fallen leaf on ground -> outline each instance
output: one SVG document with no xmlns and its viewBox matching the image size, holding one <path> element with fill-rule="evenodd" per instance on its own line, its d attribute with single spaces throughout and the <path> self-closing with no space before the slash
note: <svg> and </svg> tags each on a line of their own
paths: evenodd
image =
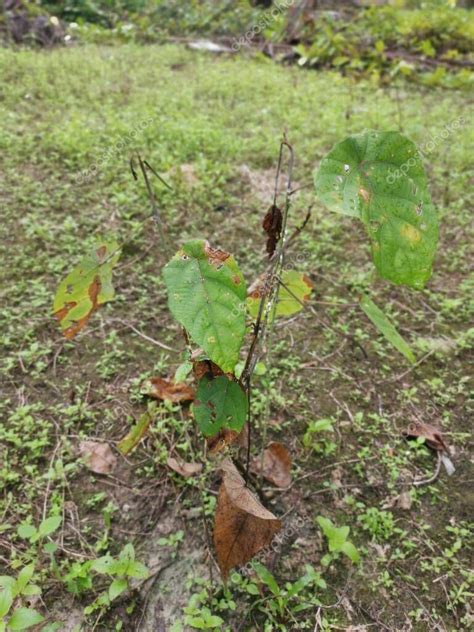
<svg viewBox="0 0 474 632">
<path fill-rule="evenodd" d="M 103 443 L 91 441 L 82 441 L 79 448 L 80 454 L 83 458 L 87 467 L 95 473 L 102 474 L 110 474 L 115 467 L 117 460 L 108 443 Z"/>
<path fill-rule="evenodd" d="M 175 383 L 157 376 L 151 378 L 145 382 L 141 390 L 142 393 L 157 399 L 170 401 L 174 403 L 180 403 L 193 400 L 195 395 L 194 389 L 183 383 Z"/>
<path fill-rule="evenodd" d="M 426 445 L 434 450 L 442 452 L 445 451 L 449 453 L 448 448 L 439 429 L 429 424 L 419 422 L 415 422 L 410 424 L 403 434 L 407 439 L 415 439 L 421 437 L 425 439 Z"/>
<path fill-rule="evenodd" d="M 263 477 L 278 487 L 283 488 L 288 487 L 291 483 L 291 458 L 287 449 L 283 444 L 276 442 L 271 442 L 263 452 L 263 469 L 262 466 L 262 461 L 260 457 L 254 458 L 253 466 L 253 470 L 258 473 L 262 473 Z"/>
<path fill-rule="evenodd" d="M 412 505 L 412 498 L 409 492 L 405 491 L 400 493 L 395 502 L 395 506 L 400 509 L 405 510 L 410 510 Z"/>
<path fill-rule="evenodd" d="M 169 457 L 167 461 L 167 465 L 173 470 L 179 474 L 186 478 L 193 476 L 201 472 L 204 466 L 200 463 L 189 463 L 173 457 Z"/>
<path fill-rule="evenodd" d="M 270 543 L 274 536 L 281 528 L 281 521 L 265 508 L 251 491 L 245 486 L 245 482 L 230 459 L 225 459 L 221 465 L 223 478 L 219 492 L 214 529 L 214 543 L 217 555 L 217 559 L 223 580 L 227 579 L 230 568 L 244 564 L 253 558 L 255 554 Z"/>
<path fill-rule="evenodd" d="M 118 450 L 124 455 L 129 454 L 140 442 L 147 432 L 150 425 L 154 419 L 154 415 L 149 411 L 146 411 L 121 441 L 117 445 Z M 151 405 L 156 406 L 153 402 Z"/>
</svg>

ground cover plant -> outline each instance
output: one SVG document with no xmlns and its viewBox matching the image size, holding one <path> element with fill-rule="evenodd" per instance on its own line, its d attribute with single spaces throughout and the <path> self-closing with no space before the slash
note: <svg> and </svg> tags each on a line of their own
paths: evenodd
<svg viewBox="0 0 474 632">
<path fill-rule="evenodd" d="M 469 189 L 467 99 L 458 93 L 424 90 L 400 82 L 394 90 L 324 72 L 308 78 L 297 68 L 279 68 L 264 60 L 212 59 L 176 47 L 89 48 L 87 57 L 75 49 L 48 53 L 2 51 L 2 154 L 6 307 L 2 308 L 5 380 L 2 413 L 1 575 L 17 580 L 32 569 L 32 594 L 16 594 L 5 624 L 15 608 L 34 610 L 51 629 L 121 629 L 152 629 L 158 625 L 188 629 L 346 629 L 353 625 L 384 629 L 466 629 L 470 620 L 468 441 L 468 351 L 471 341 L 467 243 L 471 197 Z M 261 358 L 253 376 L 251 455 L 259 463 L 265 447 L 267 471 L 277 482 L 264 484 L 262 502 L 282 524 L 275 543 L 240 573 L 230 572 L 226 588 L 215 574 L 212 528 L 221 481 L 214 460 L 203 457 L 207 442 L 196 431 L 188 406 L 169 397 L 151 402 L 150 393 L 164 388 L 162 380 L 181 382 L 190 362 L 181 330 L 168 309 L 168 293 L 160 272 L 171 260 L 149 215 L 149 197 L 135 157 L 135 181 L 128 165 L 136 150 L 171 187 L 171 191 L 148 170 L 170 244 L 187 244 L 199 236 L 233 254 L 249 286 L 268 264 L 262 220 L 272 202 L 279 143 L 283 127 L 296 151 L 289 237 L 303 225 L 311 204 L 311 217 L 287 250 L 287 264 L 308 276 L 314 290 L 299 313 L 275 319 L 271 358 Z M 328 211 L 329 182 L 322 200 L 314 198 L 313 171 L 336 145 L 368 128 L 382 133 L 394 129 L 414 140 L 422 155 L 442 230 L 432 278 L 421 291 L 374 278 L 371 244 L 381 227 Z M 49 312 L 57 280 L 66 276 L 104 233 L 112 234 L 123 247 L 114 268 L 115 301 L 93 313 L 85 329 L 68 341 Z M 407 358 L 372 328 L 357 304 L 365 293 L 371 299 L 362 303 L 369 318 L 380 323 L 379 307 L 396 324 Z M 449 478 L 427 443 L 445 442 L 457 471 Z M 443 433 L 405 440 L 419 421 L 432 424 Z M 281 442 L 291 455 L 291 471 L 274 472 Z M 84 313 L 100 298 L 93 291 Z M 53 531 L 41 524 L 58 517 Z M 127 438 L 134 451 L 118 448 Z M 364 210 L 366 192 L 355 198 Z"/>
</svg>

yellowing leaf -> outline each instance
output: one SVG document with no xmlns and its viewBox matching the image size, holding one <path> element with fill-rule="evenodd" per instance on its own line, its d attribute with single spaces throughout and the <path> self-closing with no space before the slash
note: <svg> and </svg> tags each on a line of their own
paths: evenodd
<svg viewBox="0 0 474 632">
<path fill-rule="evenodd" d="M 112 269 L 119 258 L 119 245 L 114 241 L 100 241 L 94 248 L 81 262 L 59 285 L 53 304 L 53 313 L 60 323 L 63 334 L 66 338 L 71 339 L 85 326 L 92 314 L 98 307 L 114 298 L 114 289 L 112 285 Z"/>
<path fill-rule="evenodd" d="M 306 275 L 295 270 L 290 270 L 282 273 L 278 299 L 274 313 L 277 316 L 290 316 L 302 310 L 305 302 L 307 302 L 314 286 Z M 268 289 L 265 288 L 265 283 L 264 278 L 260 278 L 249 288 L 247 302 L 247 308 L 249 313 L 253 318 L 257 317 L 262 296 L 268 293 Z"/>
</svg>

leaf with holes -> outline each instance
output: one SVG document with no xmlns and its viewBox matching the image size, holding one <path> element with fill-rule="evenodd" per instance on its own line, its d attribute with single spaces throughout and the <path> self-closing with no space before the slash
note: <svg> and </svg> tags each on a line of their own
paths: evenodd
<svg viewBox="0 0 474 632">
<path fill-rule="evenodd" d="M 407 285 L 418 289 L 422 288 L 431 275 L 432 264 L 438 239 L 438 224 L 437 215 L 431 201 L 421 157 L 414 143 L 397 132 L 380 132 L 371 131 L 352 136 L 337 144 L 321 162 L 320 168 L 315 175 L 315 183 L 317 194 L 323 203 L 331 210 L 360 218 L 364 223 L 370 240 L 373 261 L 380 275 L 394 283 Z"/>
<path fill-rule="evenodd" d="M 246 485 L 233 463 L 229 459 L 225 459 L 220 467 L 223 472 L 223 480 L 219 491 L 218 500 L 215 516 L 214 535 L 214 543 L 217 555 L 217 560 L 222 575 L 225 580 L 231 568 L 244 564 L 248 561 L 259 551 L 270 543 L 274 536 L 281 528 L 281 521 L 263 506 Z"/>
<path fill-rule="evenodd" d="M 106 302 L 113 300 L 114 296 L 114 289 L 112 285 L 112 270 L 119 258 L 119 247 L 117 242 L 101 240 L 94 248 L 81 262 L 60 284 L 56 293 L 53 306 L 53 313 L 60 323 L 63 334 L 66 338 L 71 339 L 86 325 L 93 312 Z"/>
<path fill-rule="evenodd" d="M 309 300 L 313 287 L 312 283 L 306 275 L 295 270 L 290 270 L 282 273 L 278 299 L 274 313 L 275 316 L 290 316 L 302 310 L 305 303 Z M 253 318 L 257 317 L 262 296 L 269 291 L 265 287 L 265 277 L 260 277 L 251 286 L 248 291 L 247 306 L 248 312 Z"/>
<path fill-rule="evenodd" d="M 224 372 L 231 372 L 239 359 L 239 353 L 245 332 L 245 307 L 246 291 L 244 279 L 233 257 L 224 251 L 211 248 L 206 240 L 194 240 L 184 244 L 178 252 L 164 268 L 163 273 L 168 292 L 168 302 L 171 311 L 180 324 L 188 331 L 194 342 L 200 346 L 212 361 L 216 363 Z"/>
<path fill-rule="evenodd" d="M 248 406 L 247 396 L 242 388 L 237 382 L 229 380 L 226 376 L 219 376 L 212 379 L 204 377 L 200 380 L 193 408 L 195 419 L 202 433 L 208 437 L 215 435 L 223 428 L 237 432 L 241 431 L 246 421 Z"/>
<path fill-rule="evenodd" d="M 368 296 L 363 296 L 360 301 L 360 306 L 370 320 L 392 345 L 412 363 L 415 363 L 416 358 L 411 348 L 399 333 L 395 327 L 386 316 Z"/>
</svg>

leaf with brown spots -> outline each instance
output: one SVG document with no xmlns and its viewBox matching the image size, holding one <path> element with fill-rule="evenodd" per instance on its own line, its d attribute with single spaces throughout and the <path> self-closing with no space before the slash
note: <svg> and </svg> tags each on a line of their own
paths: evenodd
<svg viewBox="0 0 474 632">
<path fill-rule="evenodd" d="M 364 223 L 371 246 L 373 262 L 381 276 L 397 284 L 404 284 L 420 290 L 430 277 L 438 236 L 438 222 L 436 210 L 432 205 L 421 154 L 413 142 L 398 132 L 369 130 L 352 136 L 335 145 L 322 161 L 319 169 L 315 176 L 315 184 L 318 197 L 330 210 L 357 217 Z"/>
<path fill-rule="evenodd" d="M 432 425 L 420 422 L 415 422 L 410 424 L 403 434 L 407 439 L 416 439 L 421 437 L 424 438 L 427 446 L 436 451 L 445 452 L 449 453 L 448 447 L 444 440 L 444 439 L 440 430 Z"/>
<path fill-rule="evenodd" d="M 157 399 L 170 401 L 174 403 L 180 403 L 194 400 L 195 393 L 194 389 L 188 385 L 183 383 L 175 383 L 157 376 L 148 379 L 142 387 L 141 392 L 144 394 Z"/>
<path fill-rule="evenodd" d="M 114 299 L 114 289 L 112 285 L 112 269 L 119 258 L 119 247 L 116 241 L 106 241 L 102 240 L 94 248 L 81 262 L 60 284 L 56 293 L 53 306 L 53 314 L 60 323 L 64 336 L 69 339 L 73 338 L 86 324 L 93 313 L 103 304 Z"/>
<path fill-rule="evenodd" d="M 281 210 L 277 206 L 273 204 L 265 215 L 262 226 L 267 236 L 266 250 L 270 257 L 274 254 L 278 242 L 281 236 L 283 217 Z"/>
<path fill-rule="evenodd" d="M 275 535 L 281 528 L 281 521 L 265 508 L 251 491 L 245 486 L 245 482 L 230 459 L 225 459 L 222 464 L 223 480 L 220 487 L 214 525 L 214 543 L 217 555 L 217 560 L 223 579 L 226 580 L 231 568 L 244 564 L 255 556 L 257 552 L 269 544 Z"/>
<path fill-rule="evenodd" d="M 246 330 L 246 315 L 245 310 L 246 288 L 244 279 L 233 257 L 225 251 L 211 248 L 206 240 L 193 240 L 185 243 L 182 247 L 163 269 L 163 276 L 167 287 L 169 308 L 176 319 L 185 329 L 189 335 L 190 340 L 201 348 L 206 356 L 226 373 L 232 372 L 240 357 L 240 350 Z"/>
<path fill-rule="evenodd" d="M 86 465 L 92 472 L 100 474 L 109 474 L 112 472 L 116 465 L 117 460 L 110 447 L 107 443 L 88 441 L 82 441 L 79 448 L 80 455 L 83 457 Z"/>
<path fill-rule="evenodd" d="M 286 447 L 282 444 L 278 442 L 271 442 L 264 451 L 263 456 L 263 469 L 262 466 L 262 461 L 259 457 L 254 460 L 253 465 L 253 470 L 258 473 L 261 473 L 264 478 L 278 487 L 283 488 L 289 487 L 291 483 L 291 457 Z"/>
<path fill-rule="evenodd" d="M 174 471 L 186 478 L 193 476 L 200 473 L 204 466 L 200 463 L 192 463 L 184 462 L 183 460 L 174 458 L 175 457 L 169 457 L 167 461 L 167 465 Z"/>
</svg>

